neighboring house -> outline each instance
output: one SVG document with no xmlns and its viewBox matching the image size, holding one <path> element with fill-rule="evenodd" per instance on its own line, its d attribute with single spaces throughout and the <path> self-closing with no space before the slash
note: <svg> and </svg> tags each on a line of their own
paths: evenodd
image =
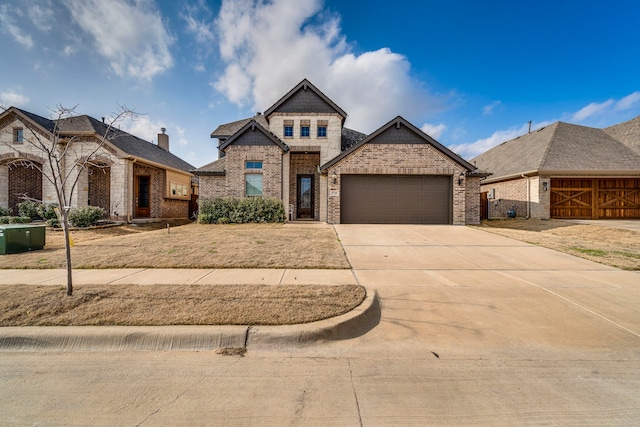
<svg viewBox="0 0 640 427">
<path fill-rule="evenodd" d="M 369 135 L 345 128 L 346 113 L 305 78 L 265 112 L 253 117 L 219 126 L 210 136 L 219 140 L 219 159 L 192 172 L 199 176 L 201 198 L 225 196 L 241 197 L 260 196 L 281 199 L 288 212 L 288 220 L 313 220 L 334 223 L 392 223 L 467 224 L 479 222 L 479 180 L 484 174 L 477 172 L 476 168 L 401 117 L 396 117 Z"/>
<path fill-rule="evenodd" d="M 169 152 L 169 137 L 163 131 L 158 136 L 158 146 L 118 129 L 113 128 L 109 132 L 103 146 L 93 155 L 88 168 L 78 169 L 80 176 L 76 190 L 72 197 L 72 208 L 90 205 L 103 207 L 113 220 L 131 220 L 137 218 L 189 218 L 191 197 L 197 190 L 193 175 L 188 171 L 194 167 Z M 35 141 L 35 133 L 41 138 L 52 139 L 56 130 L 56 122 L 11 106 L 0 115 L 0 206 L 11 209 L 17 215 L 17 204 L 26 197 L 49 203 L 57 203 L 55 189 L 38 169 L 25 166 L 17 160 L 24 159 L 36 162 L 46 171 L 49 167 L 45 153 L 28 141 Z M 62 167 L 69 169 L 99 145 L 108 129 L 106 124 L 89 116 L 83 115 L 60 121 L 60 137 L 62 141 L 69 138 L 76 138 L 82 142 L 66 155 Z"/>
<path fill-rule="evenodd" d="M 493 174 L 481 182 L 481 190 L 488 197 L 488 218 L 505 218 L 508 210 L 515 206 L 516 217 L 603 219 L 640 218 L 640 117 L 608 128 L 599 129 L 559 122 L 550 125 L 499 145 L 471 160 L 478 167 Z"/>
</svg>

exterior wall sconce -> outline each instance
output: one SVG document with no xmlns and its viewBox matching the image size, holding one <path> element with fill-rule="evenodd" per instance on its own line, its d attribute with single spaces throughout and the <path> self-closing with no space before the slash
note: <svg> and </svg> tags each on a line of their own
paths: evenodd
<svg viewBox="0 0 640 427">
<path fill-rule="evenodd" d="M 332 173 L 332 183 L 333 185 L 337 184 L 337 174 L 335 170 Z"/>
<path fill-rule="evenodd" d="M 464 175 L 465 177 L 464 172 L 461 172 L 458 178 L 458 184 L 460 187 L 463 183 L 464 177 Z"/>
<path fill-rule="evenodd" d="M 546 191 L 544 192 L 548 191 L 548 182 L 544 182 L 542 183 L 543 189 L 543 191 Z"/>
</svg>

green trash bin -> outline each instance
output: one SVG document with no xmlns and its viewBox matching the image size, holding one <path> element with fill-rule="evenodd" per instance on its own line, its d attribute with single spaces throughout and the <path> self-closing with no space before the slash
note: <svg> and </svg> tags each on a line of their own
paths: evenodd
<svg viewBox="0 0 640 427">
<path fill-rule="evenodd" d="M 46 226 L 17 224 L 11 224 L 7 225 L 0 225 L 0 255 L 20 253 L 29 251 L 42 249 L 45 245 L 45 236 Z"/>
</svg>

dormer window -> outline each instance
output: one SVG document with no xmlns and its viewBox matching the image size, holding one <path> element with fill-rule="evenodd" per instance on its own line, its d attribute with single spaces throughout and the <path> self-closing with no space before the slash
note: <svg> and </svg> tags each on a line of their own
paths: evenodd
<svg viewBox="0 0 640 427">
<path fill-rule="evenodd" d="M 326 138 L 327 136 L 327 131 L 328 121 L 324 120 L 319 120 L 317 124 L 317 137 L 320 138 Z"/>
<path fill-rule="evenodd" d="M 300 129 L 300 137 L 303 138 L 309 138 L 310 136 L 310 120 L 301 120 Z"/>
<path fill-rule="evenodd" d="M 284 127 L 283 134 L 285 138 L 292 138 L 293 136 L 293 132 L 294 124 L 293 120 L 285 120 L 284 123 Z"/>
</svg>

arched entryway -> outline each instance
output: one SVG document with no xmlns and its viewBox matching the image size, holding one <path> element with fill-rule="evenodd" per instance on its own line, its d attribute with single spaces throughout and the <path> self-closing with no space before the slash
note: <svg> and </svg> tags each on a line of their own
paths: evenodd
<svg viewBox="0 0 640 427">
<path fill-rule="evenodd" d="M 7 165 L 8 169 L 8 206 L 13 215 L 18 215 L 18 203 L 22 202 L 28 199 L 42 201 L 42 190 L 43 186 L 42 179 L 42 173 L 36 166 L 18 162 L 14 163 L 9 162 Z"/>
</svg>

